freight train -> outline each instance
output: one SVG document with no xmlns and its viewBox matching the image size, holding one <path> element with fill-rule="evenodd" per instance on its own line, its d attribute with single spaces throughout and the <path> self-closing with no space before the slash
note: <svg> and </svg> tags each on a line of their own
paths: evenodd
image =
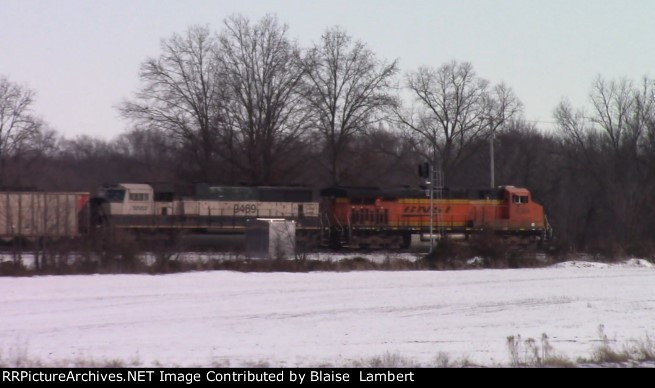
<svg viewBox="0 0 655 388">
<path fill-rule="evenodd" d="M 106 229 L 121 229 L 135 234 L 185 231 L 194 233 L 243 234 L 249 220 L 260 218 L 293 220 L 299 239 L 311 246 L 319 245 L 356 248 L 408 248 L 413 235 L 431 238 L 447 236 L 466 238 L 486 231 L 528 241 L 543 241 L 549 237 L 550 228 L 542 206 L 535 202 L 527 189 L 508 186 L 490 190 L 465 191 L 443 190 L 431 206 L 424 190 L 408 188 L 390 189 L 354 187 L 331 187 L 318 191 L 303 187 L 244 187 L 224 186 L 120 183 L 101 186 L 91 199 L 88 193 L 0 193 L 0 237 L 4 239 L 50 237 L 74 237 Z"/>
<path fill-rule="evenodd" d="M 407 188 L 389 189 L 350 187 L 327 188 L 321 191 L 321 209 L 329 225 L 325 230 L 329 233 L 329 240 L 332 246 L 347 246 L 353 248 L 405 248 L 409 246 L 412 235 L 424 236 L 432 232 L 427 238 L 441 238 L 446 236 L 468 238 L 473 235 L 486 232 L 513 238 L 522 242 L 541 242 L 550 236 L 551 230 L 542 206 L 535 202 L 527 189 L 510 186 L 504 186 L 496 189 L 482 190 L 463 190 L 459 191 L 443 189 L 432 203 L 426 196 L 425 190 Z"/>
</svg>

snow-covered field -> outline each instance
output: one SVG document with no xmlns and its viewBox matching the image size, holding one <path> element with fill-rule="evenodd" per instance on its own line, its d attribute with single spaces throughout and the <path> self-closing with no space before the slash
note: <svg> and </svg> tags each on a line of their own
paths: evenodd
<svg viewBox="0 0 655 388">
<path fill-rule="evenodd" d="M 472 362 L 489 365 L 510 363 L 505 337 L 512 335 L 539 340 L 545 332 L 555 350 L 573 359 L 579 356 L 588 357 L 599 342 L 598 327 L 604 325 L 605 335 L 619 343 L 655 334 L 655 270 L 648 262 L 633 260 L 620 266 L 572 262 L 545 269 L 396 272 L 302 273 L 261 273 L 203 272 L 153 276 L 141 275 L 50 276 L 26 278 L 0 278 L 0 349 L 5 359 L 18 356 L 47 363 L 81 359 L 139 361 L 144 365 L 184 366 L 249 365 L 260 362 L 273 366 L 349 365 L 352 360 L 362 360 L 390 352 L 428 366 L 441 351 L 452 359 L 467 358 Z"/>
</svg>

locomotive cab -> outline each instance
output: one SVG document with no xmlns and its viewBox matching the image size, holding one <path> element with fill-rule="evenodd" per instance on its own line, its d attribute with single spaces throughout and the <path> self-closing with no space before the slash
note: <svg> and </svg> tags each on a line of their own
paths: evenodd
<svg viewBox="0 0 655 388">
<path fill-rule="evenodd" d="M 543 207 L 532 200 L 531 194 L 526 188 L 519 188 L 512 186 L 505 186 L 505 201 L 506 205 L 503 217 L 508 220 L 508 228 L 517 231 L 526 231 L 543 230 L 546 228 Z"/>
<path fill-rule="evenodd" d="M 153 213 L 153 190 L 150 185 L 142 184 L 118 184 L 114 185 L 104 185 L 98 189 L 98 198 L 104 199 L 104 213 L 112 215 L 149 215 Z"/>
</svg>

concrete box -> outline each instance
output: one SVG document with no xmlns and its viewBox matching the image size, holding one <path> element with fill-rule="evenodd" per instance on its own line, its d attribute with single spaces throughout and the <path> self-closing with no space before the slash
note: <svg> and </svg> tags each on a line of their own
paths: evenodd
<svg viewBox="0 0 655 388">
<path fill-rule="evenodd" d="M 245 242 L 246 253 L 253 257 L 276 259 L 291 259 L 295 257 L 296 239 L 296 225 L 294 221 L 279 219 L 260 219 L 251 219 L 246 223 Z"/>
</svg>

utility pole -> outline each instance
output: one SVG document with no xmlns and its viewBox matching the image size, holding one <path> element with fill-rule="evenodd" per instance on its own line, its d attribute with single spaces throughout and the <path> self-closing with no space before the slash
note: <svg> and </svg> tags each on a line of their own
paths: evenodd
<svg viewBox="0 0 655 388">
<path fill-rule="evenodd" d="M 491 189 L 495 188 L 495 176 L 494 153 L 494 135 L 495 133 L 493 125 L 493 117 L 490 116 L 488 117 L 489 121 L 489 125 L 491 133 L 490 138 L 490 181 Z"/>
</svg>

